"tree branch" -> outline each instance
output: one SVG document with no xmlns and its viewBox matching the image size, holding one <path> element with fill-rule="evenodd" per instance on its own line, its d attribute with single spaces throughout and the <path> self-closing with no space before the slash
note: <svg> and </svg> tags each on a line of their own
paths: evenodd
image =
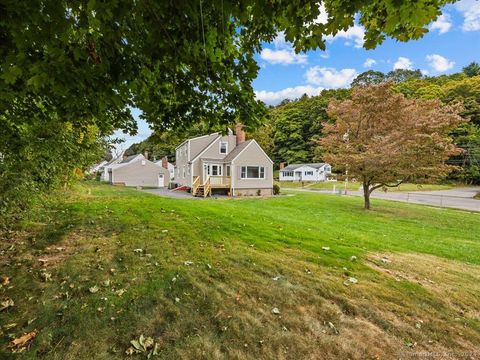
<svg viewBox="0 0 480 360">
<path fill-rule="evenodd" d="M 388 184 L 384 183 L 382 183 L 372 186 L 369 190 L 370 193 L 377 189 L 381 187 L 389 187 L 394 188 L 392 187 L 397 187 L 402 184 L 405 180 L 406 179 L 404 179 L 393 185 Z"/>
</svg>

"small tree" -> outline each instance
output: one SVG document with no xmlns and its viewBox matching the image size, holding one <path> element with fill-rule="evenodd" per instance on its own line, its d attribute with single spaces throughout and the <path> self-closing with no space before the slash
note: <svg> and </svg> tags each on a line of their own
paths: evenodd
<svg viewBox="0 0 480 360">
<path fill-rule="evenodd" d="M 352 99 L 340 102 L 332 101 L 329 105 L 328 114 L 336 120 L 335 124 L 324 123 L 324 131 L 326 135 L 320 142 L 325 152 L 324 160 L 333 164 L 341 170 L 347 170 L 349 175 L 362 180 L 365 209 L 370 209 L 370 196 L 373 191 L 381 187 L 395 187 L 406 181 L 433 178 L 445 175 L 456 167 L 443 163 L 449 157 L 459 152 L 448 136 L 449 131 L 463 120 L 458 114 L 461 105 L 443 106 L 436 100 L 421 100 L 407 99 L 401 94 L 392 92 L 390 83 L 386 83 L 367 87 L 353 88 Z"/>
</svg>

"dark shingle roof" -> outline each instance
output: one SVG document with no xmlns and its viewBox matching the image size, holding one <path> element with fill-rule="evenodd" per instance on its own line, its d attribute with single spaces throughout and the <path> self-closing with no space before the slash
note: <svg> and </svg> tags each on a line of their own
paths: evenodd
<svg viewBox="0 0 480 360">
<path fill-rule="evenodd" d="M 325 163 L 307 163 L 305 164 L 291 164 L 282 169 L 281 171 L 292 171 L 304 166 L 312 167 L 313 168 L 318 169 L 325 165 Z"/>
<path fill-rule="evenodd" d="M 247 140 L 237 145 L 223 160 L 225 162 L 230 162 L 237 157 L 239 153 L 249 145 L 253 140 Z"/>
</svg>

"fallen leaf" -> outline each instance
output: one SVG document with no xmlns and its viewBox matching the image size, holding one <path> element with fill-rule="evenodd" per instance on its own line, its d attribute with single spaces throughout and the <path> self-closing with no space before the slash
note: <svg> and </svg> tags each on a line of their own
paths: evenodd
<svg viewBox="0 0 480 360">
<path fill-rule="evenodd" d="M 95 293 L 98 292 L 99 289 L 97 285 L 94 286 L 89 288 L 89 292 L 91 293 Z"/>
<path fill-rule="evenodd" d="M 4 276 L 0 277 L 0 284 L 4 286 L 8 285 L 10 282 L 10 278 L 7 276 Z"/>
<path fill-rule="evenodd" d="M 14 301 L 12 299 L 8 298 L 9 299 L 4 300 L 1 302 L 0 303 L 0 311 L 2 311 L 10 307 L 13 307 L 14 305 Z"/>
<path fill-rule="evenodd" d="M 26 333 L 23 335 L 15 339 L 10 342 L 9 347 L 14 348 L 19 348 L 24 346 L 30 341 L 37 336 L 38 332 L 37 330 L 33 330 L 32 332 Z"/>
</svg>

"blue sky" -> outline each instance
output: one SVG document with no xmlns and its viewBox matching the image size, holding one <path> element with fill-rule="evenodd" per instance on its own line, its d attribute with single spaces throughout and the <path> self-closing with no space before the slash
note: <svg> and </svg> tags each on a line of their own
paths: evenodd
<svg viewBox="0 0 480 360">
<path fill-rule="evenodd" d="M 286 98 L 295 99 L 303 94 L 316 95 L 324 88 L 334 88 L 347 87 L 356 75 L 370 69 L 387 72 L 395 68 L 419 69 L 431 76 L 457 72 L 472 61 L 480 62 L 480 2 L 475 0 L 462 0 L 454 4 L 446 6 L 442 12 L 442 16 L 430 25 L 430 31 L 422 39 L 405 43 L 388 39 L 374 50 L 366 50 L 362 48 L 363 27 L 357 25 L 327 40 L 327 52 L 313 51 L 303 54 L 294 54 L 290 44 L 285 42 L 281 33 L 272 44 L 264 44 L 264 48 L 256 58 L 261 68 L 258 77 L 253 84 L 258 98 L 268 104 L 274 105 Z M 127 141 L 119 147 L 125 149 L 133 143 L 138 142 L 148 137 L 151 131 L 146 123 L 139 120 L 139 131 L 135 137 L 126 136 L 117 131 L 116 136 L 123 138 Z M 134 108 L 134 116 L 138 119 L 139 111 Z M 323 21 L 321 15 L 318 21 Z"/>
</svg>

